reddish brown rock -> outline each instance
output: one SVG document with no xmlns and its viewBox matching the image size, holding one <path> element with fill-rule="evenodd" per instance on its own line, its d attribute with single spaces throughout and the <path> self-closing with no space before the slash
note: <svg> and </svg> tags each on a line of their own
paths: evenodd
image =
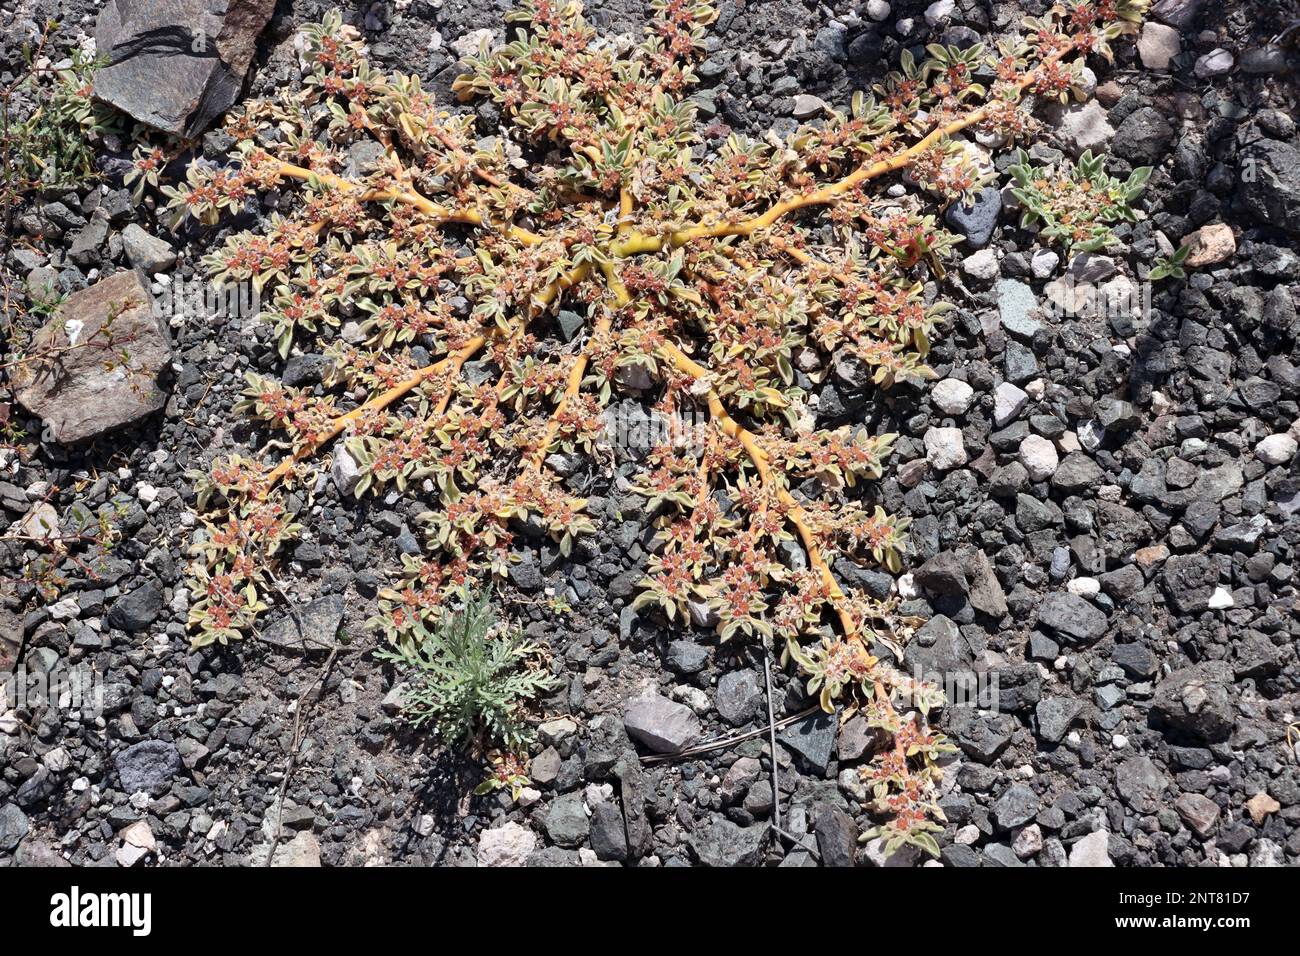
<svg viewBox="0 0 1300 956">
<path fill-rule="evenodd" d="M 138 273 L 128 270 L 100 281 L 68 297 L 57 315 L 38 331 L 26 351 L 27 359 L 17 366 L 12 376 L 17 401 L 44 421 L 54 441 L 67 444 L 89 439 L 133 422 L 162 408 L 166 398 L 158 380 L 174 357 L 165 321 L 154 313 L 153 298 Z"/>
</svg>

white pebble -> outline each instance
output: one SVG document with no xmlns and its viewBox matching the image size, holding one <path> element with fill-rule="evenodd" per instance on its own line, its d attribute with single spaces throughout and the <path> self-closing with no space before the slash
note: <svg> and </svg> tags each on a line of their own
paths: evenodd
<svg viewBox="0 0 1300 956">
<path fill-rule="evenodd" d="M 968 461 L 961 430 L 954 427 L 931 428 L 924 434 L 924 442 L 926 449 L 926 457 L 931 466 L 942 471 L 959 467 Z"/>
<path fill-rule="evenodd" d="M 1221 586 L 1216 588 L 1206 604 L 1211 609 L 1224 609 L 1233 607 L 1235 603 L 1231 593 Z"/>
<path fill-rule="evenodd" d="M 1255 454 L 1262 461 L 1270 466 L 1281 465 L 1290 461 L 1296 454 L 1300 446 L 1294 438 L 1284 432 L 1265 437 L 1255 447 Z"/>
<path fill-rule="evenodd" d="M 925 12 L 925 19 L 930 26 L 936 26 L 952 14 L 955 4 L 954 0 L 938 0 L 928 6 Z"/>
<path fill-rule="evenodd" d="M 999 272 L 998 262 L 995 253 L 990 249 L 982 249 L 967 257 L 962 264 L 963 271 L 974 278 L 987 281 L 991 280 L 997 276 Z"/>
<path fill-rule="evenodd" d="M 999 428 L 1003 427 L 1015 419 L 1023 410 L 1029 399 L 1028 394 L 1013 383 L 1009 382 L 1004 382 L 995 389 L 994 420 L 995 426 Z"/>
<path fill-rule="evenodd" d="M 1046 480 L 1054 474 L 1059 464 L 1059 458 L 1055 446 L 1050 440 L 1038 435 L 1029 435 L 1022 441 L 1019 451 L 1019 457 L 1031 480 L 1036 482 Z"/>
<path fill-rule="evenodd" d="M 1100 584 L 1097 579 L 1090 577 L 1077 577 L 1067 582 L 1067 591 L 1078 596 L 1087 598 L 1097 595 L 1100 591 Z"/>
<path fill-rule="evenodd" d="M 1059 254 L 1051 250 L 1042 250 L 1035 254 L 1031 261 L 1031 271 L 1036 279 L 1048 279 L 1053 275 L 1060 262 Z"/>
<path fill-rule="evenodd" d="M 931 399 L 936 406 L 946 414 L 953 415 L 964 414 L 971 406 L 974 394 L 973 388 L 967 383 L 958 379 L 947 378 L 936 384 L 931 391 Z"/>
</svg>

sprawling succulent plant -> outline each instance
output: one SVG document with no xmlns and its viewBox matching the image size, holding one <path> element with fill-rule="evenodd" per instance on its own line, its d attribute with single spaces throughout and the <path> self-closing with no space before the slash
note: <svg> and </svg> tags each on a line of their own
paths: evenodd
<svg viewBox="0 0 1300 956">
<path fill-rule="evenodd" d="M 910 55 L 871 92 L 782 138 L 705 143 L 686 95 L 713 10 L 700 0 L 654 0 L 645 41 L 632 47 L 598 36 L 574 1 L 528 0 L 509 16 L 515 33 L 501 49 L 483 51 L 454 87 L 461 98 L 491 97 L 509 131 L 480 140 L 474 115 L 443 111 L 414 76 L 382 76 L 369 66 L 360 37 L 335 14 L 303 31 L 303 88 L 245 106 L 227 125 L 239 144 L 225 168 L 194 164 L 180 189 L 167 189 L 176 215 L 212 223 L 262 190 L 283 189 L 277 213 L 258 230 L 234 235 L 206 261 L 218 281 L 253 281 L 264 291 L 283 355 L 298 346 L 324 347 L 330 367 L 323 396 L 250 374 L 244 409 L 282 433 L 290 454 L 277 463 L 252 454 L 220 459 L 198 485 L 207 533 L 195 549 L 193 625 L 196 645 L 239 638 L 262 608 L 270 560 L 297 528 L 282 488 L 305 484 L 315 456 L 330 446 L 358 470 L 357 496 L 391 486 L 427 501 L 425 556 L 404 558 L 400 581 L 381 592 L 375 625 L 399 645 L 417 639 L 467 579 L 506 573 L 513 534 L 527 521 L 549 533 L 566 553 L 594 524 L 550 464 L 556 453 L 600 455 L 611 397 L 631 390 L 671 418 L 703 413 L 708 423 L 653 448 L 638 482 L 658 535 L 637 607 L 715 627 L 721 636 L 777 640 L 828 710 L 839 701 L 864 713 L 887 742 L 864 771 L 891 847 L 909 841 L 935 853 L 937 756 L 947 747 L 924 723 L 935 694 L 882 659 L 906 640 L 915 622 L 837 579 L 830 566 L 839 557 L 899 568 L 906 522 L 861 499 L 855 486 L 879 477 L 893 436 L 870 436 L 859 426 L 822 427 L 800 382 L 839 362 L 866 369 L 879 387 L 930 376 L 924 357 L 947 305 L 926 299 L 924 282 L 956 240 L 935 218 L 945 205 L 968 197 L 991 177 L 978 149 L 961 132 L 998 146 L 1033 134 L 1032 103 L 1083 94 L 1082 64 L 1139 21 L 1146 0 L 1071 1 L 992 46 L 929 47 L 923 61 Z M 559 308 L 583 322 L 573 342 L 559 334 Z"/>
</svg>

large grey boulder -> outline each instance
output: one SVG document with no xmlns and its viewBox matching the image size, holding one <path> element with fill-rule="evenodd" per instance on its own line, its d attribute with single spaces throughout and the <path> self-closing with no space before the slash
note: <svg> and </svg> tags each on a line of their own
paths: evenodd
<svg viewBox="0 0 1300 956">
<path fill-rule="evenodd" d="M 26 354 L 31 358 L 17 366 L 11 376 L 17 400 L 28 410 L 43 419 L 55 441 L 67 444 L 89 439 L 149 415 L 164 406 L 165 395 L 158 378 L 174 359 L 166 322 L 155 313 L 149 289 L 136 271 L 128 269 L 69 296 L 56 316 L 37 332 Z"/>
<path fill-rule="evenodd" d="M 255 41 L 274 11 L 275 0 L 111 0 L 100 15 L 95 30 L 96 49 L 108 62 L 95 74 L 94 95 L 137 120 L 170 134 L 192 138 L 203 132 L 213 120 L 236 101 L 254 52 Z"/>
</svg>

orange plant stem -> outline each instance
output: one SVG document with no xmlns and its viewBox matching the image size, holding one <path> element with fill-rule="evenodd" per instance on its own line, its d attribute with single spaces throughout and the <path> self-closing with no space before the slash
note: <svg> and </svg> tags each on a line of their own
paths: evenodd
<svg viewBox="0 0 1300 956">
<path fill-rule="evenodd" d="M 383 409 L 407 394 L 418 385 L 445 370 L 450 372 L 448 390 L 442 401 L 440 408 L 444 409 L 449 398 L 456 378 L 465 362 L 479 352 L 489 339 L 486 335 L 478 335 L 469 340 L 464 347 L 435 364 L 422 368 L 404 381 L 373 397 L 357 408 L 335 419 L 327 430 L 313 441 L 302 446 L 284 460 L 269 474 L 263 497 L 283 478 L 289 474 L 296 463 L 315 454 L 318 450 L 341 434 L 347 427 L 369 411 Z"/>
<path fill-rule="evenodd" d="M 571 400 L 579 393 L 591 357 L 589 348 L 584 348 L 577 356 L 566 380 L 566 387 L 554 411 L 548 421 L 543 434 L 530 460 L 530 465 L 534 470 L 539 469 L 544 462 L 547 451 L 558 433 L 561 417 Z M 612 325 L 612 316 L 606 315 L 599 319 L 593 329 L 593 338 L 608 332 Z"/>
<path fill-rule="evenodd" d="M 281 162 L 279 166 L 280 176 L 304 181 L 314 177 L 321 182 L 347 192 L 360 192 L 359 200 L 377 202 L 392 201 L 412 206 L 434 219 L 443 222 L 455 222 L 473 225 L 484 225 L 484 219 L 479 212 L 469 209 L 452 209 L 434 202 L 414 191 L 394 190 L 364 190 L 358 184 L 333 174 L 314 171 L 303 167 Z M 543 241 L 542 237 L 519 226 L 508 226 L 507 231 L 514 237 L 527 245 L 536 245 Z"/>
<path fill-rule="evenodd" d="M 773 480 L 768 456 L 758 443 L 756 436 L 742 426 L 730 415 L 713 386 L 709 383 L 706 400 L 712 417 L 728 436 L 739 442 L 754 465 L 761 482 L 774 491 L 805 548 L 810 564 L 822 580 L 834 607 L 846 638 L 860 640 L 859 630 L 844 605 L 847 597 L 832 574 L 809 522 L 807 512 L 791 494 Z M 677 370 L 690 376 L 697 381 L 709 382 L 709 370 L 692 359 L 672 342 L 665 342 L 660 348 Z M 608 283 L 620 307 L 629 303 L 630 297 L 612 264 L 605 264 L 604 269 Z"/>
<path fill-rule="evenodd" d="M 589 347 L 584 347 L 578 356 L 566 380 L 566 387 L 548 421 L 542 436 L 528 463 L 534 471 L 539 470 L 544 462 L 547 452 L 559 429 L 559 420 L 571 399 L 578 394 L 591 356 Z M 584 264 L 567 273 L 554 287 L 556 297 L 561 292 L 587 276 L 592 268 Z M 612 326 L 612 316 L 607 315 L 599 319 L 594 327 L 592 339 L 609 331 Z"/>
<path fill-rule="evenodd" d="M 716 238 L 735 235 L 746 236 L 770 226 L 789 213 L 809 206 L 826 204 L 862 183 L 910 166 L 924 153 L 942 140 L 986 119 L 994 103 L 989 102 L 965 115 L 933 130 L 915 144 L 894 157 L 861 166 L 848 176 L 806 194 L 777 203 L 760 215 L 739 222 L 704 224 L 672 232 L 663 237 L 632 233 L 613 245 L 610 251 L 618 257 L 658 251 L 666 246 L 678 247 L 697 238 Z M 1038 68 L 1061 59 L 1066 51 L 1050 55 L 1013 88 L 1014 99 L 1018 100 L 1034 81 Z"/>
<path fill-rule="evenodd" d="M 778 499 L 786 510 L 786 516 L 797 532 L 808 556 L 810 565 L 818 574 L 826 588 L 846 637 L 860 640 L 857 626 L 844 606 L 847 597 L 833 575 L 809 522 L 807 512 L 787 490 L 774 482 L 768 456 L 758 443 L 756 436 L 731 417 L 714 388 L 710 384 L 705 397 L 711 415 L 727 435 L 739 442 L 754 465 L 762 483 L 775 491 Z M 709 381 L 709 371 L 671 343 L 664 343 L 660 348 L 676 368 L 698 381 Z"/>
<path fill-rule="evenodd" d="M 436 363 L 421 369 L 408 378 L 332 422 L 329 429 L 312 442 L 301 447 L 283 461 L 269 474 L 263 497 L 282 479 L 290 473 L 296 463 L 313 455 L 368 411 L 386 408 L 407 394 L 418 385 L 444 371 L 448 372 L 448 386 L 435 409 L 435 414 L 441 414 L 450 402 L 455 382 L 464 364 L 481 350 L 488 341 L 501 333 L 499 329 L 488 333 L 474 336 L 462 348 Z M 536 308 L 543 308 L 555 300 L 562 291 L 583 278 L 590 269 L 586 265 L 571 271 L 554 282 L 536 298 Z"/>
</svg>

